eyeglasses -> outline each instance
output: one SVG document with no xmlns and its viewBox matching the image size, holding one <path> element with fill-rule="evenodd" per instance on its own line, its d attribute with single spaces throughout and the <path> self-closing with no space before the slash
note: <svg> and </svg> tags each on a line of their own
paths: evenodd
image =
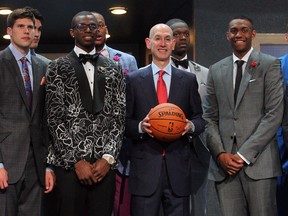
<svg viewBox="0 0 288 216">
<path fill-rule="evenodd" d="M 88 24 L 81 23 L 77 24 L 73 27 L 80 31 L 85 31 L 88 27 L 91 31 L 95 31 L 99 28 L 98 27 L 97 25 L 92 23 L 93 24 Z"/>
</svg>

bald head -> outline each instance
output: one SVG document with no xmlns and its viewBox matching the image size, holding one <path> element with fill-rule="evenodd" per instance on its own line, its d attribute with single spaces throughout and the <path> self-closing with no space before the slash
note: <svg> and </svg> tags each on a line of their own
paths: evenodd
<svg viewBox="0 0 288 216">
<path fill-rule="evenodd" d="M 173 32 L 169 26 L 165 24 L 161 23 L 159 24 L 157 24 L 153 26 L 150 30 L 149 34 L 149 38 L 153 38 L 155 35 L 156 34 L 159 32 L 164 32 L 168 35 L 171 35 L 171 39 L 173 36 Z"/>
</svg>

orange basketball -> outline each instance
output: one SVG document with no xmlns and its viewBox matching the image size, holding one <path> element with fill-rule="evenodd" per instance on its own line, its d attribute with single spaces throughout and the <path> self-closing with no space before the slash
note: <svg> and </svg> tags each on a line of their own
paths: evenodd
<svg viewBox="0 0 288 216">
<path fill-rule="evenodd" d="M 154 137 L 159 140 L 167 142 L 172 141 L 181 137 L 185 127 L 186 123 L 186 118 L 184 112 L 177 106 L 173 104 L 169 103 L 162 103 L 152 108 L 148 116 L 149 118 L 149 123 L 151 124 L 151 128 L 150 128 L 152 132 Z"/>
</svg>

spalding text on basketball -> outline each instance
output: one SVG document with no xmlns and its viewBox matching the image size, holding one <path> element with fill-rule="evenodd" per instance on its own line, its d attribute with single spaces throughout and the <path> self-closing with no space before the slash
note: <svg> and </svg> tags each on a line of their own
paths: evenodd
<svg viewBox="0 0 288 216">
<path fill-rule="evenodd" d="M 168 116 L 175 116 L 181 118 L 183 121 L 184 119 L 183 114 L 181 113 L 170 111 L 160 111 L 162 112 L 158 112 L 159 117 Z"/>
</svg>

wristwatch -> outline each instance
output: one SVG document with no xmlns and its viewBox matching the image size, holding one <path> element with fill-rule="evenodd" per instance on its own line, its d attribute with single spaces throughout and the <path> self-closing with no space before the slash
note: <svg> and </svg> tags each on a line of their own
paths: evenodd
<svg viewBox="0 0 288 216">
<path fill-rule="evenodd" d="M 114 157 L 108 154 L 105 154 L 101 157 L 104 159 L 108 162 L 108 164 L 112 165 L 116 162 L 115 161 Z"/>
</svg>

